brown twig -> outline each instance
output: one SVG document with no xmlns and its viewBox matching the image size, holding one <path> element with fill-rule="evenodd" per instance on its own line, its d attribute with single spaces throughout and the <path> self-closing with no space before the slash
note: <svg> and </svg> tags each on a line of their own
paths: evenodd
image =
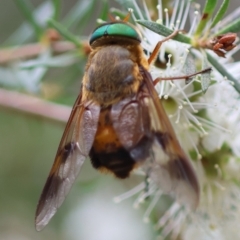
<svg viewBox="0 0 240 240">
<path fill-rule="evenodd" d="M 29 114 L 35 116 L 50 120 L 55 121 L 59 123 L 66 123 L 69 117 L 71 111 L 71 107 L 65 106 L 58 104 L 52 103 L 42 99 L 24 94 L 7 90 L 1 89 L 0 90 L 0 109 L 1 107 Z"/>
<path fill-rule="evenodd" d="M 34 44 L 30 44 L 23 46 L 19 46 L 12 48 L 4 49 L 0 49 L 0 64 L 5 64 L 12 61 L 20 59 L 23 59 L 32 58 L 38 55 L 45 50 L 45 46 L 39 43 L 32 43 Z M 55 53 L 61 53 L 69 51 L 75 49 L 76 47 L 73 43 L 69 42 L 62 41 L 58 41 L 56 42 L 52 42 L 52 51 Z"/>
</svg>

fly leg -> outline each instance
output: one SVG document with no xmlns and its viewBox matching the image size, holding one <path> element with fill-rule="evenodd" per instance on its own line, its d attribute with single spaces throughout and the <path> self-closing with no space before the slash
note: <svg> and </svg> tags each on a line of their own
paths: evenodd
<svg viewBox="0 0 240 240">
<path fill-rule="evenodd" d="M 174 31 L 167 37 L 157 43 L 155 47 L 148 60 L 149 65 L 155 60 L 159 52 L 160 48 L 162 44 L 163 43 L 169 40 L 170 39 L 174 38 L 178 33 L 182 31 L 183 30 L 176 30 Z"/>
<path fill-rule="evenodd" d="M 162 77 L 164 78 L 159 77 L 154 80 L 153 81 L 154 86 L 159 82 L 163 80 L 179 80 L 183 79 L 188 80 L 190 78 L 199 74 L 201 74 L 209 72 L 212 70 L 210 66 L 209 68 L 207 68 L 192 74 L 180 76 L 172 77 Z"/>
</svg>

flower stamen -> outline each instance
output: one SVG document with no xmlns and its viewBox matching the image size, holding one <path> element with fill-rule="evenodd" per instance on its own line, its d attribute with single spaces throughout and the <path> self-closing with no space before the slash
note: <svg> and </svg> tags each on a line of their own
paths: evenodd
<svg viewBox="0 0 240 240">
<path fill-rule="evenodd" d="M 153 209 L 156 205 L 160 198 L 162 194 L 162 191 L 158 190 L 155 194 L 154 198 L 153 199 L 149 205 L 143 217 L 144 221 L 147 222 L 149 221 L 149 216 L 151 213 Z"/>
<path fill-rule="evenodd" d="M 194 13 L 194 18 L 190 29 L 188 33 L 188 36 L 191 36 L 193 33 L 196 27 L 197 20 L 199 17 L 199 13 L 200 12 L 196 11 Z"/>
<path fill-rule="evenodd" d="M 145 182 L 142 182 L 142 183 L 138 185 L 130 190 L 118 196 L 113 199 L 115 201 L 113 202 L 119 203 L 124 200 L 133 196 L 143 190 L 144 190 L 145 186 Z"/>
<path fill-rule="evenodd" d="M 166 8 L 164 9 L 166 22 L 165 24 L 168 28 L 169 26 L 169 18 L 168 9 Z"/>
</svg>

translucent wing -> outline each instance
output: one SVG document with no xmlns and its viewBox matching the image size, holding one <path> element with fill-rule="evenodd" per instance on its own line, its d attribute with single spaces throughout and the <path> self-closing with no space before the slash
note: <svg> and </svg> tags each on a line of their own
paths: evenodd
<svg viewBox="0 0 240 240">
<path fill-rule="evenodd" d="M 55 160 L 43 190 L 37 207 L 35 220 L 36 228 L 39 232 L 47 224 L 56 212 L 59 207 L 60 207 L 71 188 L 73 183 L 78 175 L 84 161 L 87 157 L 92 146 L 97 127 L 98 119 L 100 108 L 96 103 L 89 102 L 85 103 L 81 102 L 81 96 L 80 94 L 75 103 L 61 140 L 55 159 Z"/>
<path fill-rule="evenodd" d="M 124 147 L 129 151 L 132 158 L 137 162 L 141 164 L 149 174 L 150 178 L 166 193 L 175 195 L 181 203 L 185 203 L 192 208 L 196 208 L 199 198 L 199 187 L 197 178 L 191 164 L 179 143 L 169 120 L 155 90 L 151 76 L 146 70 L 142 69 L 142 73 L 144 81 L 139 92 L 130 98 L 122 100 L 122 101 L 112 106 L 112 114 L 113 124 L 119 138 Z"/>
</svg>

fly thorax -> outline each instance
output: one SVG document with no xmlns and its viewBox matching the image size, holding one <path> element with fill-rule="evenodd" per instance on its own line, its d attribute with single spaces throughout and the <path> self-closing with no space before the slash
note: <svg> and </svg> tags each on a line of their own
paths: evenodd
<svg viewBox="0 0 240 240">
<path fill-rule="evenodd" d="M 86 71 L 84 83 L 86 90 L 92 92 L 98 100 L 102 100 L 111 101 L 116 98 L 118 98 L 125 93 L 130 92 L 133 87 L 138 81 L 140 77 L 139 71 L 138 64 L 131 59 L 131 54 L 127 48 L 117 45 L 112 45 L 110 46 L 105 46 L 100 48 L 95 51 L 89 61 Z"/>
</svg>

